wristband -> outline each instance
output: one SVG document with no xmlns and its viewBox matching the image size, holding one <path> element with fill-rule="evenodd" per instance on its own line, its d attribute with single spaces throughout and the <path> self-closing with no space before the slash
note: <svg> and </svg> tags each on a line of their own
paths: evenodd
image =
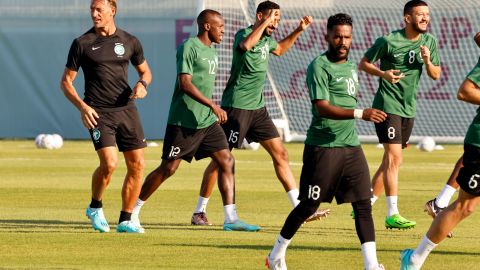
<svg viewBox="0 0 480 270">
<path fill-rule="evenodd" d="M 363 110 L 361 109 L 354 109 L 353 115 L 355 119 L 362 119 L 363 115 Z"/>
<path fill-rule="evenodd" d="M 142 84 L 143 85 L 145 89 L 147 89 L 147 85 L 148 86 L 145 80 L 139 80 L 138 82 Z"/>
</svg>

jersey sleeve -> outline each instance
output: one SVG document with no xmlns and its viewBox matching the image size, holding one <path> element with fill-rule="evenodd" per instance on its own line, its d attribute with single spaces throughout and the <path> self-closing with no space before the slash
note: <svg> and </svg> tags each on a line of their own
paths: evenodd
<svg viewBox="0 0 480 270">
<path fill-rule="evenodd" d="M 242 50 L 239 47 L 239 45 L 242 41 L 246 39 L 247 35 L 245 30 L 239 30 L 235 35 L 233 45 L 233 50 Z"/>
<path fill-rule="evenodd" d="M 194 47 L 189 46 L 185 43 L 178 48 L 176 57 L 177 59 L 177 75 L 182 74 L 188 74 L 193 75 L 193 67 L 195 59 L 195 52 L 193 48 Z"/>
<path fill-rule="evenodd" d="M 311 101 L 318 100 L 330 100 L 330 97 L 328 89 L 329 84 L 328 73 L 319 65 L 312 63 L 309 67 L 307 71 L 307 86 L 309 90 L 309 93 Z"/>
<path fill-rule="evenodd" d="M 137 66 L 141 64 L 145 61 L 144 55 L 143 48 L 140 42 L 137 38 L 134 37 L 132 41 L 133 51 L 132 58 L 131 56 L 130 62 L 133 64 L 131 65 Z"/>
<path fill-rule="evenodd" d="M 278 46 L 278 42 L 275 40 L 271 38 L 269 38 L 269 52 L 270 52 L 274 51 L 277 47 Z"/>
<path fill-rule="evenodd" d="M 81 58 L 82 52 L 81 47 L 77 39 L 75 39 L 72 43 L 69 51 L 67 60 L 66 67 L 71 70 L 78 71 L 80 68 L 82 63 L 81 62 Z"/>
<path fill-rule="evenodd" d="M 375 42 L 367 51 L 364 56 L 368 59 L 370 63 L 373 63 L 385 56 L 388 52 L 388 42 L 385 37 L 379 37 Z"/>
<path fill-rule="evenodd" d="M 435 39 L 433 39 L 431 47 L 429 48 L 430 50 L 430 59 L 433 65 L 438 66 L 440 65 L 440 58 L 437 46 L 437 40 Z"/>
<path fill-rule="evenodd" d="M 467 78 L 477 85 L 478 86 L 480 86 L 480 57 L 475 67 L 468 73 Z"/>
</svg>

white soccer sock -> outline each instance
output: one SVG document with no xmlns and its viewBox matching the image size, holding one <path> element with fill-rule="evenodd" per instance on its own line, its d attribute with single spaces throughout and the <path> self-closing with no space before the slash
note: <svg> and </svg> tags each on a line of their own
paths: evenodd
<svg viewBox="0 0 480 270">
<path fill-rule="evenodd" d="M 297 188 L 294 188 L 287 192 L 287 195 L 294 209 L 300 202 L 298 199 L 299 193 L 299 192 Z"/>
<path fill-rule="evenodd" d="M 412 254 L 410 259 L 412 263 L 416 269 L 420 269 L 423 264 L 430 253 L 438 244 L 433 243 L 431 240 L 430 241 L 426 235 L 425 235 L 419 245 Z"/>
<path fill-rule="evenodd" d="M 446 184 L 442 190 L 436 198 L 435 203 L 436 201 L 436 205 L 441 208 L 447 207 L 452 197 L 456 191 L 456 189 L 451 186 L 447 184 Z"/>
<path fill-rule="evenodd" d="M 285 257 L 286 250 L 291 241 L 291 239 L 287 239 L 283 238 L 279 233 L 279 235 L 269 256 L 271 260 L 276 260 Z"/>
<path fill-rule="evenodd" d="M 378 200 L 378 197 L 374 195 L 373 194 L 370 200 L 371 200 L 371 204 L 373 207 L 374 203 Z"/>
<path fill-rule="evenodd" d="M 142 201 L 142 200 L 138 198 L 132 212 L 132 214 L 136 214 L 138 215 L 142 206 L 144 205 L 145 201 Z"/>
<path fill-rule="evenodd" d="M 236 207 L 235 204 L 231 204 L 229 205 L 224 205 L 224 212 L 225 216 L 224 223 L 233 223 L 238 220 L 238 216 L 236 211 Z"/>
<path fill-rule="evenodd" d="M 210 198 L 204 198 L 206 197 L 199 196 L 197 203 L 197 205 L 194 211 L 194 213 L 202 213 L 200 212 L 206 213 L 206 209 L 209 199 Z"/>
<path fill-rule="evenodd" d="M 386 196 L 387 208 L 387 217 L 389 217 L 396 214 L 399 214 L 398 205 L 397 206 L 398 196 Z"/>
<path fill-rule="evenodd" d="M 362 254 L 364 259 L 364 268 L 368 270 L 378 266 L 378 262 L 376 252 L 376 242 L 366 242 L 361 245 Z"/>
</svg>

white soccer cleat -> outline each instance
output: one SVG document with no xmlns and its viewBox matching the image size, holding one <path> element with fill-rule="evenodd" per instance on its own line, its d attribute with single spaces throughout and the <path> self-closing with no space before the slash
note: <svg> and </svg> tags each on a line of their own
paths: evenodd
<svg viewBox="0 0 480 270">
<path fill-rule="evenodd" d="M 273 260 L 271 259 L 269 254 L 266 259 L 266 261 L 265 265 L 266 265 L 268 269 L 273 270 L 287 270 L 286 261 L 285 262 L 285 257 L 279 258 L 281 259 Z"/>
</svg>

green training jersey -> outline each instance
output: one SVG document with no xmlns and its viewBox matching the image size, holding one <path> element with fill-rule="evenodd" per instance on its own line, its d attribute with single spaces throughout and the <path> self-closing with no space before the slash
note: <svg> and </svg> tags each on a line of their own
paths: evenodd
<svg viewBox="0 0 480 270">
<path fill-rule="evenodd" d="M 475 146 L 480 148 L 480 106 L 477 110 L 477 114 L 470 125 L 467 132 L 465 137 L 464 142 Z M 478 86 L 480 86 L 480 58 L 476 65 L 470 72 L 466 77 Z"/>
<path fill-rule="evenodd" d="M 278 43 L 273 39 L 267 36 L 263 36 L 253 48 L 248 51 L 242 50 L 238 45 L 253 32 L 252 26 L 241 30 L 236 33 L 233 45 L 233 55 L 230 76 L 225 90 L 222 97 L 222 106 L 227 107 L 231 107 L 240 109 L 253 110 L 261 108 L 265 106 L 263 92 L 266 75 L 268 68 L 268 62 L 270 53 L 277 48 Z"/>
<path fill-rule="evenodd" d="M 360 145 L 355 127 L 355 119 L 341 120 L 336 120 L 325 118 L 320 116 L 313 102 L 316 100 L 327 100 L 332 105 L 348 109 L 354 109 L 357 103 L 356 95 L 359 89 L 357 70 L 356 65 L 349 60 L 343 63 L 338 64 L 330 62 L 325 53 L 313 59 L 308 67 L 306 80 L 312 104 L 312 121 L 307 133 L 305 144 L 323 147 L 339 147 L 356 146 Z"/>
<path fill-rule="evenodd" d="M 168 124 L 195 129 L 199 129 L 207 127 L 218 121 L 216 117 L 210 108 L 200 103 L 189 96 L 181 89 L 178 79 L 178 75 L 183 74 L 188 74 L 192 76 L 192 82 L 206 98 L 211 99 L 214 88 L 215 76 L 218 65 L 218 59 L 216 51 L 213 47 L 209 47 L 204 44 L 196 37 L 188 39 L 178 47 L 176 56 L 177 76 L 176 82 L 169 113 Z"/>
<path fill-rule="evenodd" d="M 380 70 L 384 70 L 397 69 L 406 76 L 397 83 L 393 84 L 379 77 L 379 87 L 375 96 L 372 107 L 379 109 L 387 113 L 398 115 L 407 118 L 413 118 L 416 114 L 416 97 L 419 80 L 422 73 L 423 61 L 421 57 L 420 50 L 421 45 L 428 47 L 430 51 L 430 58 L 433 65 L 440 66 L 440 60 L 437 48 L 437 40 L 431 34 L 421 34 L 419 39 L 415 41 L 411 41 L 405 37 L 405 29 L 394 31 L 387 35 L 377 39 L 372 47 L 365 52 L 365 56 L 372 64 L 380 58 Z"/>
</svg>

